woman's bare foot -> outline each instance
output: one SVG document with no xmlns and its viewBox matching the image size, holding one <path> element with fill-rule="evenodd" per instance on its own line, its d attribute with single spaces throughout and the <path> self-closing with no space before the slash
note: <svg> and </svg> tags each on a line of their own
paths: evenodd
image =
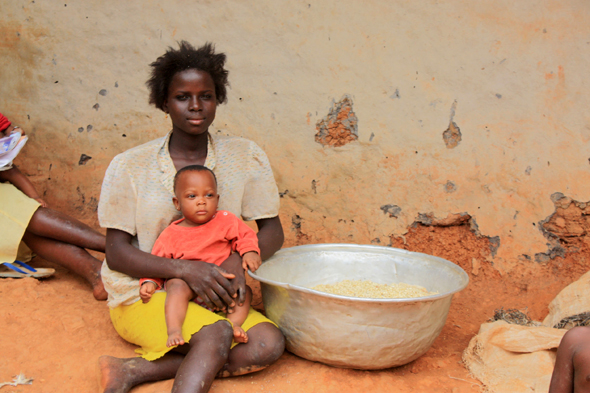
<svg viewBox="0 0 590 393">
<path fill-rule="evenodd" d="M 105 300 L 108 298 L 108 294 L 104 287 L 104 285 L 102 281 L 100 276 L 98 276 L 97 280 L 94 282 L 93 287 L 93 295 L 96 300 L 101 301 Z"/>
<path fill-rule="evenodd" d="M 177 346 L 185 344 L 181 331 L 169 331 L 168 334 L 167 347 L 170 347 Z"/>
<path fill-rule="evenodd" d="M 248 341 L 248 337 L 246 332 L 239 326 L 234 326 L 233 329 L 233 340 L 238 343 L 247 343 Z"/>
<path fill-rule="evenodd" d="M 99 393 L 126 393 L 134 386 L 128 382 L 128 367 L 131 360 L 127 359 L 120 359 L 109 356 L 101 356 L 98 361 L 99 371 L 100 371 L 99 376 Z"/>
</svg>

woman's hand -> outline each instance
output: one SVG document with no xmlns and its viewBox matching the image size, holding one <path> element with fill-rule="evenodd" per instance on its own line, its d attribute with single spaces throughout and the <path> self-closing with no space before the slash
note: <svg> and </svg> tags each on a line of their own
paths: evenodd
<svg viewBox="0 0 590 393">
<path fill-rule="evenodd" d="M 236 306 L 234 301 L 236 290 L 232 284 L 235 274 L 230 273 L 222 268 L 210 263 L 199 261 L 177 260 L 184 265 L 181 274 L 178 278 L 183 279 L 193 291 L 197 295 L 204 301 L 209 308 L 224 311 L 228 310 Z"/>
<path fill-rule="evenodd" d="M 244 271 L 241 258 L 238 253 L 233 253 L 221 264 L 221 268 L 235 277 L 230 281 L 235 300 L 237 305 L 241 306 L 244 304 L 246 297 L 246 283 Z M 233 313 L 233 306 L 229 306 L 228 313 Z"/>
</svg>

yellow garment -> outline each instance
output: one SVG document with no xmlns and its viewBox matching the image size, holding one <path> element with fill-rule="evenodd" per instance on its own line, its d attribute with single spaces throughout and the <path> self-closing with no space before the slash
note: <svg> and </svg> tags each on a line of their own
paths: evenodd
<svg viewBox="0 0 590 393">
<path fill-rule="evenodd" d="M 135 351 L 146 360 L 153 361 L 163 356 L 172 349 L 165 346 L 168 337 L 165 319 L 164 309 L 166 296 L 166 292 L 155 292 L 149 302 L 145 304 L 139 301 L 127 306 L 123 305 L 110 310 L 111 319 L 115 329 L 122 338 L 131 343 L 141 347 Z M 223 313 L 213 313 L 191 301 L 188 306 L 186 317 L 182 329 L 182 335 L 185 342 L 189 341 L 193 334 L 197 333 L 201 328 L 226 319 Z M 251 307 L 246 320 L 241 326 L 246 331 L 259 323 L 268 322 L 276 326 L 276 324 Z M 146 320 L 152 321 L 148 324 L 144 323 Z M 238 344 L 233 342 L 231 348 Z"/>
<path fill-rule="evenodd" d="M 40 205 L 37 201 L 28 197 L 10 183 L 0 183 L 0 226 L 2 233 L 0 237 L 0 263 L 9 262 L 14 262 L 16 258 L 22 238 L 31 218 Z"/>
</svg>

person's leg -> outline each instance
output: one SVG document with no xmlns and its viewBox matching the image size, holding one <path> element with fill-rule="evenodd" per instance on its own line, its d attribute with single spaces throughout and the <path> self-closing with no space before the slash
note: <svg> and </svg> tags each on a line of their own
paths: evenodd
<svg viewBox="0 0 590 393">
<path fill-rule="evenodd" d="M 175 349 L 180 353 L 170 352 L 160 359 L 151 362 L 141 358 L 120 359 L 103 355 L 99 360 L 99 364 L 101 375 L 101 393 L 126 393 L 139 384 L 175 378 L 172 392 L 178 393 L 189 392 L 208 392 L 217 372 L 226 363 L 233 333 L 230 324 L 225 321 L 220 321 L 210 325 L 206 326 L 192 336 L 188 343 Z"/>
<path fill-rule="evenodd" d="M 168 335 L 167 346 L 170 347 L 185 344 L 184 340 L 182 336 L 182 326 L 185 319 L 189 301 L 195 297 L 194 293 L 186 283 L 181 279 L 167 279 L 166 288 L 167 295 L 165 303 L 165 316 Z"/>
<path fill-rule="evenodd" d="M 151 362 L 140 357 L 133 358 L 121 359 L 109 356 L 103 356 L 99 357 L 100 383 L 101 392 L 106 393 L 125 393 L 130 391 L 135 386 L 147 382 L 152 382 L 174 378 L 181 364 L 184 359 L 184 355 L 178 353 L 170 352 L 163 357 L 157 360 Z"/>
<path fill-rule="evenodd" d="M 577 393 L 586 392 L 590 392 L 590 327 L 575 327 L 566 333 L 562 339 L 558 347 L 556 361 L 551 380 L 549 393 L 570 393 L 575 391 Z"/>
<path fill-rule="evenodd" d="M 33 215 L 27 227 L 27 231 L 38 236 L 58 240 L 62 242 L 97 251 L 105 252 L 106 237 L 85 224 L 61 212 L 48 208 L 39 207 Z"/>
<path fill-rule="evenodd" d="M 178 393 L 189 392 L 208 392 L 211 385 L 217 374 L 227 361 L 233 336 L 233 331 L 230 324 L 226 321 L 221 321 L 204 327 L 192 337 L 188 344 L 190 348 L 176 374 L 172 392 Z"/>
<path fill-rule="evenodd" d="M 254 326 L 247 331 L 248 337 L 248 343 L 237 345 L 230 351 L 228 361 L 218 373 L 218 377 L 225 377 L 241 375 L 257 371 L 265 368 L 276 361 L 283 353 L 285 344 L 284 337 L 278 328 L 272 324 L 267 322 L 263 322 Z"/>
<path fill-rule="evenodd" d="M 244 304 L 241 306 L 236 306 L 234 312 L 227 315 L 227 319 L 233 324 L 234 341 L 238 343 L 248 343 L 248 335 L 241 326 L 242 326 L 248 315 L 251 303 L 252 297 L 252 292 L 250 287 L 246 285 L 246 296 Z"/>
<path fill-rule="evenodd" d="M 81 276 L 89 282 L 93 289 L 93 295 L 98 300 L 105 300 L 107 295 L 100 277 L 100 271 L 102 262 L 92 256 L 84 249 L 74 245 L 35 235 L 27 230 L 22 238 L 30 249 L 44 259 L 64 267 Z"/>
</svg>

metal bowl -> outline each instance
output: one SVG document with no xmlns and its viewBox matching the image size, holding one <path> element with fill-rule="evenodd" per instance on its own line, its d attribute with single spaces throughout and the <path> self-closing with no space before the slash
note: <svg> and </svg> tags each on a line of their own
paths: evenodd
<svg viewBox="0 0 590 393">
<path fill-rule="evenodd" d="M 319 244 L 294 247 L 280 250 L 254 273 L 248 273 L 255 279 L 261 282 L 263 301 L 267 316 L 278 325 L 285 336 L 287 350 L 301 357 L 339 367 L 371 370 L 388 368 L 405 364 L 415 360 L 426 352 L 440 333 L 446 320 L 453 294 L 465 288 L 469 280 L 465 271 L 455 264 L 438 257 L 388 247 L 346 244 Z M 308 289 L 319 284 L 333 284 L 346 279 L 357 280 L 369 280 L 380 284 L 403 283 L 419 285 L 439 294 L 418 298 L 390 299 L 367 299 L 335 295 Z"/>
</svg>

